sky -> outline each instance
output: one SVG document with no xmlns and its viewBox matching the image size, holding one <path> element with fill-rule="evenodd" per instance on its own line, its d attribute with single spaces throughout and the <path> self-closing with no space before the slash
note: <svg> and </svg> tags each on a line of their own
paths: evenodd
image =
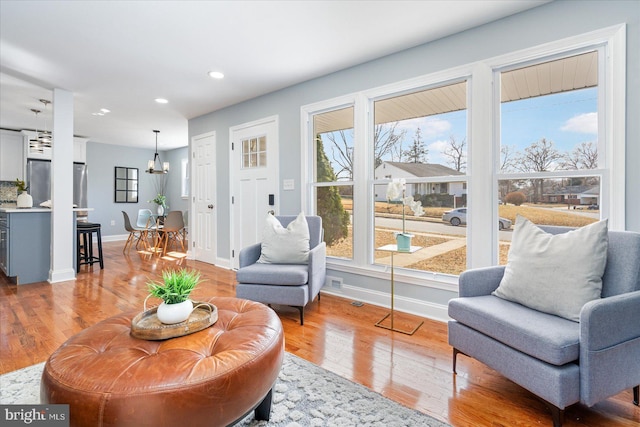
<svg viewBox="0 0 640 427">
<path fill-rule="evenodd" d="M 501 108 L 501 144 L 512 146 L 518 151 L 522 152 L 524 148 L 543 138 L 553 141 L 556 148 L 561 152 L 570 151 L 582 142 L 597 142 L 597 88 L 586 89 L 504 103 Z M 397 127 L 408 130 L 403 146 L 408 147 L 412 144 L 416 128 L 420 126 L 422 138 L 428 150 L 428 163 L 447 164 L 447 159 L 441 155 L 451 135 L 459 142 L 466 137 L 467 111 L 459 111 L 445 114 L 404 121 Z"/>
</svg>

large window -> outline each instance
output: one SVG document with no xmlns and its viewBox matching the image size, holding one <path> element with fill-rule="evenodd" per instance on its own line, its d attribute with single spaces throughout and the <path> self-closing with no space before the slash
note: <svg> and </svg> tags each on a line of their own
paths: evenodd
<svg viewBox="0 0 640 427">
<path fill-rule="evenodd" d="M 390 261 L 389 253 L 374 249 L 395 242 L 395 233 L 402 231 L 413 235 L 412 245 L 424 248 L 411 254 L 399 254 L 395 256 L 395 265 L 404 268 L 450 274 L 458 274 L 466 268 L 466 231 L 465 222 L 443 221 L 444 213 L 466 206 L 467 118 L 466 102 L 467 96 L 467 82 L 463 81 L 381 98 L 374 101 L 374 131 L 369 142 L 375 168 L 372 184 L 374 223 L 373 260 L 375 264 L 388 265 Z M 405 204 L 398 200 L 387 200 L 387 186 L 393 179 L 405 179 Z"/>
<path fill-rule="evenodd" d="M 349 259 L 353 258 L 353 229 L 351 224 L 353 208 L 354 137 L 354 108 L 351 106 L 317 114 L 313 116 L 313 128 L 314 142 L 313 146 L 314 168 L 312 189 L 316 214 L 323 218 L 324 237 L 327 247 L 327 254 L 334 257 Z"/>
<path fill-rule="evenodd" d="M 621 26 L 520 51 L 303 107 L 302 111 L 305 146 L 307 184 L 303 197 L 309 210 L 321 214 L 329 226 L 340 225 L 328 243 L 329 265 L 333 269 L 376 277 L 389 266 L 389 254 L 375 249 L 393 242 L 395 233 L 404 230 L 414 235 L 412 244 L 424 248 L 417 252 L 393 257 L 404 282 L 437 287 L 455 285 L 457 275 L 466 269 L 505 263 L 517 215 L 525 216 L 537 224 L 580 226 L 608 217 L 610 229 L 624 229 L 625 62 L 624 41 L 625 28 Z M 397 178 L 404 178 L 406 202 L 420 203 L 421 211 L 416 217 L 408 206 L 387 199 L 388 183 Z"/>
<path fill-rule="evenodd" d="M 500 156 L 498 176 L 499 214 L 514 221 L 517 215 L 521 215 L 540 225 L 584 226 L 601 218 L 602 179 L 607 173 L 604 156 L 604 141 L 599 136 L 599 50 L 594 50 L 500 71 L 499 77 L 501 84 L 500 133 Z M 501 239 L 500 263 L 505 263 L 510 235 L 503 235 Z"/>
</svg>

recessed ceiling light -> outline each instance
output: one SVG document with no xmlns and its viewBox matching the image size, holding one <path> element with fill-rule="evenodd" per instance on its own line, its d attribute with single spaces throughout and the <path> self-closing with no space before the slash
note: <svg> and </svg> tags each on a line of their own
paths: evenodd
<svg viewBox="0 0 640 427">
<path fill-rule="evenodd" d="M 157 98 L 156 97 L 155 102 L 162 104 L 167 104 L 169 101 L 167 99 L 161 98 Z"/>
<path fill-rule="evenodd" d="M 104 116 L 106 114 L 111 112 L 110 110 L 105 108 L 101 108 L 99 112 L 93 112 L 92 115 L 97 116 Z"/>
<path fill-rule="evenodd" d="M 217 79 L 221 79 L 224 78 L 224 74 L 222 72 L 216 71 L 212 71 L 208 72 L 208 74 L 211 78 Z"/>
</svg>

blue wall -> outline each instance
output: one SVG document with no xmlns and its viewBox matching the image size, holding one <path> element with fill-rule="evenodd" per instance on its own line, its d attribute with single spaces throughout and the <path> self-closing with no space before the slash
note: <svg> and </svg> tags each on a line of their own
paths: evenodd
<svg viewBox="0 0 640 427">
<path fill-rule="evenodd" d="M 132 220 L 136 217 L 139 209 L 146 208 L 155 210 L 156 204 L 147 202 L 156 196 L 156 179 L 166 178 L 166 192 L 170 209 L 187 210 L 187 199 L 180 199 L 180 159 L 187 157 L 187 147 L 160 153 L 162 159 L 171 162 L 171 171 L 166 175 L 151 175 L 144 172 L 147 162 L 153 154 L 152 150 L 99 143 L 89 141 L 87 145 L 88 195 L 88 206 L 95 209 L 89 213 L 89 221 L 102 224 L 102 234 L 106 240 L 116 239 L 126 235 L 121 211 L 126 211 Z M 135 168 L 139 168 L 139 192 L 138 203 L 114 203 L 114 170 L 115 166 Z M 112 221 L 116 224 L 111 225 Z"/>
</svg>

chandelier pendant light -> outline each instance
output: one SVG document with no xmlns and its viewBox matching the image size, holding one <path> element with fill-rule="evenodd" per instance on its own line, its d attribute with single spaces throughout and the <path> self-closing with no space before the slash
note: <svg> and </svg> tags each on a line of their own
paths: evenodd
<svg viewBox="0 0 640 427">
<path fill-rule="evenodd" d="M 51 132 L 47 130 L 46 113 L 47 108 L 51 101 L 43 99 L 38 100 L 44 104 L 45 116 L 45 123 L 44 130 L 38 134 L 38 139 L 42 144 L 44 146 L 50 148 L 52 144 L 53 140 Z"/>
<path fill-rule="evenodd" d="M 43 153 L 45 145 L 39 137 L 40 133 L 38 131 L 38 114 L 41 113 L 41 110 L 35 109 L 30 109 L 36 116 L 36 120 L 35 135 L 34 139 L 29 139 L 29 149 L 34 152 Z"/>
<path fill-rule="evenodd" d="M 152 130 L 155 134 L 155 143 L 156 147 L 153 160 L 149 160 L 148 162 L 147 169 L 144 171 L 151 174 L 166 174 L 169 170 L 169 162 L 162 162 L 159 155 L 157 145 L 158 147 L 158 136 L 159 130 Z"/>
</svg>

